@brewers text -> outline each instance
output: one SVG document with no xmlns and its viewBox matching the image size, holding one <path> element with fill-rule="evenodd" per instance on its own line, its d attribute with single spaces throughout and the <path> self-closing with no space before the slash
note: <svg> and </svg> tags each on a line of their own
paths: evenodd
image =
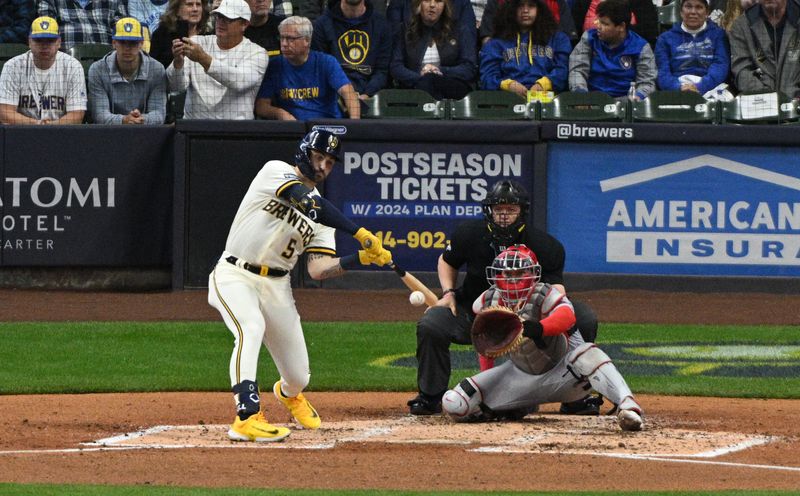
<svg viewBox="0 0 800 496">
<path fill-rule="evenodd" d="M 588 125 L 573 124 L 558 124 L 556 128 L 556 137 L 560 139 L 575 138 L 607 138 L 632 139 L 634 135 L 633 128 L 627 127 L 607 127 Z"/>
</svg>

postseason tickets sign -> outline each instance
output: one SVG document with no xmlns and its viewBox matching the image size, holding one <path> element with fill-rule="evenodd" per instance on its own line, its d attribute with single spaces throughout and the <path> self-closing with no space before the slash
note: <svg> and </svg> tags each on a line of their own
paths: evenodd
<svg viewBox="0 0 800 496">
<path fill-rule="evenodd" d="M 447 246 L 452 231 L 463 220 L 483 217 L 481 203 L 491 186 L 498 180 L 509 179 L 519 181 L 531 192 L 533 173 L 533 145 L 488 145 L 392 143 L 375 143 L 348 141 L 341 168 L 337 167 L 326 182 L 325 196 L 358 225 L 366 227 L 381 237 L 385 246 L 392 251 L 395 260 L 406 269 L 418 271 L 435 271 L 437 258 Z M 342 255 L 357 249 L 357 243 L 346 235 L 337 234 L 337 249 Z"/>
</svg>

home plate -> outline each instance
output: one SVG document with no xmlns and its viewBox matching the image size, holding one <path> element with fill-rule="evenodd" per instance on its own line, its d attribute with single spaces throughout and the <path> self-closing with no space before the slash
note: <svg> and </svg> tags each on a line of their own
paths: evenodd
<svg viewBox="0 0 800 496">
<path fill-rule="evenodd" d="M 124 449 L 214 448 L 329 449 L 343 443 L 435 444 L 448 445 L 475 452 L 496 453 L 531 453 L 652 456 L 665 457 L 711 458 L 775 441 L 775 437 L 750 435 L 730 432 L 710 432 L 669 428 L 648 417 L 644 431 L 632 433 L 620 431 L 613 416 L 581 417 L 547 414 L 533 414 L 518 422 L 465 423 L 459 424 L 440 416 L 426 418 L 407 416 L 397 418 L 332 422 L 325 420 L 319 430 L 302 430 L 291 424 L 292 433 L 286 440 L 276 443 L 254 443 L 230 441 L 227 436 L 228 425 L 162 425 L 97 440 L 82 445 Z"/>
</svg>

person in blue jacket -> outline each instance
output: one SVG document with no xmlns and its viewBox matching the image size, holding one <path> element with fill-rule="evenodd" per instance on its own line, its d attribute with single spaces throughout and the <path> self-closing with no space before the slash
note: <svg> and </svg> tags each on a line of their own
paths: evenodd
<svg viewBox="0 0 800 496">
<path fill-rule="evenodd" d="M 392 55 L 392 33 L 384 16 L 375 10 L 372 0 L 328 0 L 327 8 L 314 22 L 314 32 L 311 49 L 332 55 L 337 59 L 348 77 L 361 100 L 373 95 L 387 86 L 389 66 Z"/>
<path fill-rule="evenodd" d="M 461 26 L 453 20 L 451 0 L 413 0 L 415 14 L 396 37 L 390 71 L 391 75 L 401 87 L 425 90 L 436 99 L 462 99 L 470 92 L 477 73 L 475 38 L 466 34 Z"/>
<path fill-rule="evenodd" d="M 481 88 L 488 90 L 505 90 L 526 98 L 529 91 L 552 91 L 556 93 L 566 90 L 567 84 L 568 63 L 571 46 L 568 36 L 564 32 L 559 30 L 553 16 L 543 0 L 507 0 L 500 8 L 496 17 L 493 38 L 484 45 L 480 57 Z"/>
<path fill-rule="evenodd" d="M 703 94 L 715 88 L 727 80 L 730 68 L 730 52 L 729 43 L 725 31 L 708 18 L 710 11 L 710 6 L 707 0 L 682 0 L 680 14 L 683 22 L 674 24 L 672 29 L 660 35 L 656 43 L 655 56 L 658 73 L 657 81 L 659 89 L 675 91 L 693 91 Z"/>
<path fill-rule="evenodd" d="M 646 40 L 628 28 L 632 16 L 627 0 L 605 0 L 598 5 L 596 27 L 585 32 L 569 58 L 569 85 L 570 91 L 584 92 L 589 91 L 601 91 L 615 98 L 628 96 L 633 84 L 635 94 L 630 97 L 635 100 L 642 100 L 655 90 L 655 82 L 657 71 L 653 52 Z"/>
</svg>

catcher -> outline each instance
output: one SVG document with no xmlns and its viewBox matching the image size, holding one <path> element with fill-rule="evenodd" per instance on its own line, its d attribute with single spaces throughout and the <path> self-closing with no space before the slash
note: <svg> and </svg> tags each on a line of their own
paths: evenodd
<svg viewBox="0 0 800 496">
<path fill-rule="evenodd" d="M 524 245 L 514 245 L 499 254 L 485 272 L 491 286 L 472 303 L 476 318 L 471 329 L 474 347 L 482 356 L 495 357 L 510 353 L 510 359 L 500 365 L 463 380 L 453 389 L 447 391 L 442 398 L 442 409 L 457 421 L 473 421 L 509 418 L 518 419 L 537 410 L 539 404 L 554 402 L 567 402 L 582 398 L 592 388 L 615 404 L 619 426 L 625 431 L 641 431 L 643 412 L 625 381 L 606 353 L 592 343 L 585 343 L 575 324 L 576 320 L 573 307 L 567 297 L 549 284 L 540 282 L 541 268 L 534 253 Z"/>
</svg>

